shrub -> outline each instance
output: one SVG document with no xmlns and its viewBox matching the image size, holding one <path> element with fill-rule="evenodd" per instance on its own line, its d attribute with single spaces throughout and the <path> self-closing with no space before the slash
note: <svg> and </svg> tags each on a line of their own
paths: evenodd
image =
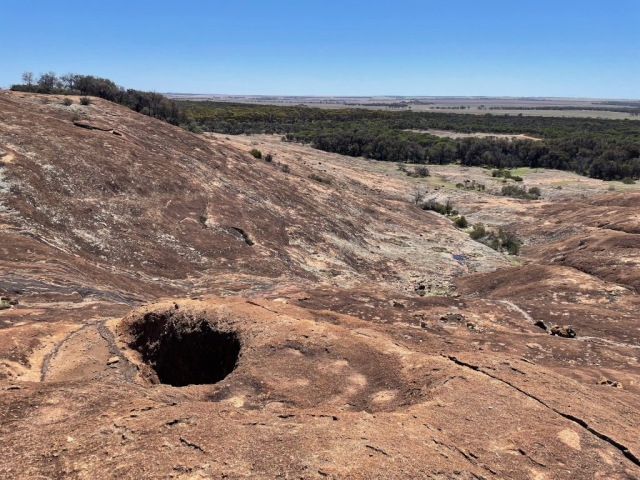
<svg viewBox="0 0 640 480">
<path fill-rule="evenodd" d="M 516 175 L 512 175 L 511 171 L 503 169 L 495 169 L 493 170 L 492 171 L 492 177 L 497 178 L 504 178 L 503 182 L 506 182 L 506 179 L 511 179 L 517 182 L 519 182 L 524 181 L 522 177 Z"/>
<path fill-rule="evenodd" d="M 419 205 L 423 199 L 423 194 L 419 191 L 420 190 L 416 187 L 412 195 L 413 202 L 415 205 Z"/>
<path fill-rule="evenodd" d="M 434 211 L 442 215 L 449 216 L 454 212 L 453 206 L 449 199 L 444 205 L 432 199 L 425 202 L 422 206 L 422 210 Z"/>
<path fill-rule="evenodd" d="M 331 179 L 327 178 L 320 177 L 320 176 L 315 174 L 314 172 L 307 177 L 309 178 L 320 183 L 330 184 L 332 183 Z"/>
<path fill-rule="evenodd" d="M 273 161 L 273 157 L 272 154 L 267 154 L 264 158 L 265 161 L 270 163 L 271 162 Z"/>
<path fill-rule="evenodd" d="M 507 231 L 499 229 L 497 237 L 499 248 L 496 250 L 501 251 L 506 250 L 509 254 L 514 255 L 518 255 L 521 242 L 517 238 L 514 232 Z"/>
<path fill-rule="evenodd" d="M 250 150 L 250 154 L 257 159 L 261 159 L 262 157 L 262 153 L 260 150 L 253 148 L 255 149 Z"/>
<path fill-rule="evenodd" d="M 288 164 L 282 164 L 281 167 L 282 172 L 286 173 L 290 173 L 290 168 Z"/>
<path fill-rule="evenodd" d="M 512 178 L 513 178 L 510 171 L 500 168 L 502 169 L 496 169 L 492 170 L 492 177 L 499 178 L 501 177 L 505 179 Z"/>
<path fill-rule="evenodd" d="M 614 191 L 616 190 L 614 185 L 610 185 L 609 184 L 608 191 Z"/>
<path fill-rule="evenodd" d="M 64 98 L 61 103 L 66 106 L 71 106 L 73 104 L 73 100 L 72 99 L 67 97 L 68 98 Z"/>
<path fill-rule="evenodd" d="M 530 199 L 537 199 L 541 194 L 541 190 L 537 187 L 531 187 L 528 191 L 521 187 L 514 185 L 504 185 L 502 188 L 502 195 L 511 197 L 515 198 Z"/>
<path fill-rule="evenodd" d="M 463 228 L 467 228 L 468 226 L 468 222 L 464 216 L 459 216 L 461 217 L 456 218 L 454 222 L 455 226 L 462 229 Z"/>
<path fill-rule="evenodd" d="M 486 236 L 486 230 L 484 224 L 480 223 L 476 223 L 473 227 L 469 234 L 472 239 L 477 240 L 478 240 Z"/>
<path fill-rule="evenodd" d="M 499 252 L 506 252 L 512 255 L 518 255 L 521 243 L 517 238 L 515 233 L 510 231 L 504 230 L 500 228 L 497 233 L 492 231 L 488 232 L 482 222 L 474 225 L 469 234 L 471 238 L 482 243 Z"/>
<path fill-rule="evenodd" d="M 430 173 L 427 167 L 423 166 L 419 166 L 421 167 L 414 167 L 413 171 L 409 172 L 407 170 L 407 175 L 414 177 L 422 178 L 430 176 Z"/>
<path fill-rule="evenodd" d="M 80 104 L 84 106 L 90 105 L 92 102 L 92 101 L 89 97 L 85 96 L 81 96 L 83 97 L 80 97 Z"/>
<path fill-rule="evenodd" d="M 181 128 L 190 132 L 197 134 L 202 134 L 205 132 L 204 131 L 196 122 L 192 120 L 187 123 L 183 123 L 179 125 L 180 127 Z M 142 113 L 149 116 L 149 112 L 145 113 L 144 111 L 139 112 Z"/>
<path fill-rule="evenodd" d="M 632 178 L 628 177 L 626 177 L 622 179 L 622 183 L 625 184 L 632 185 L 630 184 L 635 184 L 635 182 Z"/>
</svg>

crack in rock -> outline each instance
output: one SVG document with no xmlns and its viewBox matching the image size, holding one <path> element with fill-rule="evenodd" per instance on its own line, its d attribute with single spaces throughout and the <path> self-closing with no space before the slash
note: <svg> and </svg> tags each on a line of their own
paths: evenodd
<svg viewBox="0 0 640 480">
<path fill-rule="evenodd" d="M 483 374 L 491 378 L 499 381 L 525 395 L 562 417 L 575 423 L 582 427 L 590 433 L 609 444 L 620 451 L 625 457 L 637 466 L 640 466 L 640 459 L 630 451 L 627 447 L 608 436 L 598 431 L 591 427 L 583 420 L 570 414 L 564 413 L 550 406 L 542 400 L 535 396 L 525 391 L 505 380 L 489 373 L 483 370 L 478 366 L 466 363 L 453 356 L 447 355 L 442 356 L 458 365 L 468 368 Z"/>
</svg>

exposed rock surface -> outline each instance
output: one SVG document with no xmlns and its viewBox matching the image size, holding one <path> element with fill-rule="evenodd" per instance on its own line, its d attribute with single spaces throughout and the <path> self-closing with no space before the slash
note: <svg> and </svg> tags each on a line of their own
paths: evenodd
<svg viewBox="0 0 640 480">
<path fill-rule="evenodd" d="M 541 202 L 526 202 L 452 188 L 451 184 L 490 175 L 481 169 L 434 167 L 439 176 L 421 180 L 408 178 L 393 165 L 328 154 L 266 136 L 251 137 L 197 136 L 98 99 L 88 106 L 41 103 L 39 96 L 0 91 L 0 272 L 0 295 L 7 307 L 0 311 L 0 478 L 614 478 L 640 478 L 640 328 L 638 216 L 640 196 L 637 192 L 607 193 L 601 182 L 587 179 Z M 411 205 L 410 196 L 415 186 L 451 200 L 471 221 L 513 227 L 526 244 L 519 263 L 470 239 L 446 218 Z M 273 154 L 274 163 L 256 160 L 246 152 L 254 147 Z M 309 179 L 310 173 L 333 179 L 329 186 Z M 540 176 L 543 196 L 552 175 Z M 582 191 L 603 192 L 583 200 Z"/>
</svg>

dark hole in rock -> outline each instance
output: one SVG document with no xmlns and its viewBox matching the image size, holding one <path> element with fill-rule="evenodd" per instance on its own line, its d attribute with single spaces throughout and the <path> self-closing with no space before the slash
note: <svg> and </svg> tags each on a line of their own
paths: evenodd
<svg viewBox="0 0 640 480">
<path fill-rule="evenodd" d="M 196 384 L 211 384 L 221 381 L 235 369 L 242 346 L 236 332 L 220 330 L 205 319 L 193 320 L 177 317 L 163 318 L 153 314 L 138 325 L 137 339 L 131 346 L 142 353 L 143 359 L 155 372 L 160 382 L 178 387 Z"/>
</svg>

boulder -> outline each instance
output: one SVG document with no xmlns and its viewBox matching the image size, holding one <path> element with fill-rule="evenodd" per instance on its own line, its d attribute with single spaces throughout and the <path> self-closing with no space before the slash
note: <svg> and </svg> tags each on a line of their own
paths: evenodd
<svg viewBox="0 0 640 480">
<path fill-rule="evenodd" d="M 565 326 L 553 325 L 549 330 L 550 334 L 565 338 L 576 338 L 576 333 L 571 326 Z"/>
</svg>

